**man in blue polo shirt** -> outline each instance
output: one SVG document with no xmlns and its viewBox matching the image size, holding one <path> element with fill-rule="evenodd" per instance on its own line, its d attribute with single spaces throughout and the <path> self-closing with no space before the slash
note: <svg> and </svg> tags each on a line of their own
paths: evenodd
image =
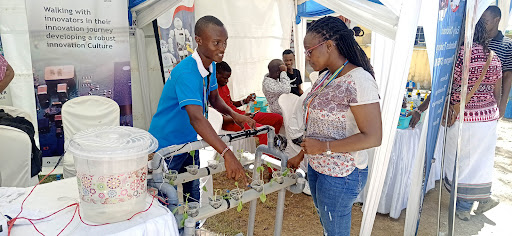
<svg viewBox="0 0 512 236">
<path fill-rule="evenodd" d="M 504 36 L 502 32 L 498 30 L 499 23 L 501 19 L 501 10 L 496 6 L 489 6 L 482 15 L 482 18 L 486 20 L 486 25 L 489 35 L 492 39 L 490 42 L 488 47 L 496 53 L 500 60 L 502 64 L 502 93 L 501 100 L 499 104 L 500 117 L 502 117 L 505 113 L 512 82 L 512 39 Z"/>
<path fill-rule="evenodd" d="M 219 96 L 215 68 L 215 62 L 221 62 L 227 45 L 228 34 L 222 22 L 213 16 L 204 16 L 197 21 L 195 27 L 195 37 L 198 47 L 193 54 L 180 62 L 172 71 L 170 77 L 165 85 L 159 102 L 157 111 L 152 120 L 149 131 L 159 142 L 159 148 L 196 141 L 198 134 L 219 153 L 224 157 L 227 177 L 234 179 L 239 179 L 246 182 L 244 169 L 226 144 L 219 138 L 207 119 L 208 104 L 223 114 L 231 116 L 235 122 L 242 127 L 246 122 L 251 128 L 255 129 L 255 121 L 246 116 L 241 115 L 231 110 Z M 193 155 L 186 153 L 174 156 L 171 160 L 167 160 L 168 168 L 172 170 L 176 170 L 180 173 L 185 172 L 185 166 L 192 165 L 194 159 L 195 164 L 199 166 L 199 153 L 197 149 Z M 189 193 L 192 201 L 198 201 L 200 196 L 199 191 L 199 180 L 183 184 L 183 193 Z"/>
</svg>

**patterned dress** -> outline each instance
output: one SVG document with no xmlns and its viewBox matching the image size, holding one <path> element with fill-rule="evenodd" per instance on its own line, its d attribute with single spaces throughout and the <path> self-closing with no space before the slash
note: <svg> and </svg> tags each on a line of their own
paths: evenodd
<svg viewBox="0 0 512 236">
<path fill-rule="evenodd" d="M 346 138 L 360 132 L 358 128 L 353 114 L 350 108 L 352 106 L 364 105 L 379 102 L 378 88 L 375 79 L 366 71 L 362 68 L 358 67 L 344 75 L 335 79 L 321 91 L 315 89 L 321 82 L 322 78 L 329 76 L 327 72 L 323 73 L 315 83 L 312 90 L 308 96 L 314 98 L 307 110 L 307 104 L 310 99 L 306 98 L 304 102 L 305 114 L 309 113 L 309 117 L 307 123 L 306 138 L 311 138 L 323 141 L 332 141 Z M 368 163 L 368 155 L 366 150 L 347 153 L 339 153 L 311 155 L 306 154 L 306 158 L 313 169 L 320 173 L 335 177 L 344 177 L 350 174 L 356 167 L 362 169 L 366 168 Z"/>
<path fill-rule="evenodd" d="M 494 90 L 497 82 L 502 76 L 502 66 L 500 60 L 496 54 L 493 57 L 486 74 L 481 84 L 466 106 L 465 109 L 464 122 L 480 122 L 493 121 L 499 119 L 499 112 L 494 94 Z M 469 72 L 468 87 L 468 92 L 471 90 L 480 76 L 486 63 L 488 56 L 481 45 L 474 43 L 473 46 L 471 58 L 471 64 Z M 455 66 L 454 77 L 452 88 L 451 104 L 460 103 L 461 98 L 462 80 L 462 65 L 464 52 L 464 48 L 462 46 Z"/>
</svg>

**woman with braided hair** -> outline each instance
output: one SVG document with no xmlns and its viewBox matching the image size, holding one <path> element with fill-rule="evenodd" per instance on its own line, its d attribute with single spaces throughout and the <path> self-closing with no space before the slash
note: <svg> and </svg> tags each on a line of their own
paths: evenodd
<svg viewBox="0 0 512 236">
<path fill-rule="evenodd" d="M 324 230 L 324 235 L 350 235 L 352 204 L 366 183 L 368 172 L 368 155 L 366 150 L 380 145 L 382 136 L 382 129 L 378 90 L 372 67 L 367 56 L 355 40 L 353 31 L 347 27 L 341 19 L 333 17 L 325 17 L 316 21 L 307 31 L 304 41 L 306 59 L 315 71 L 328 69 L 321 74 L 303 103 L 305 124 L 305 136 L 301 145 L 302 150 L 299 154 L 288 161 L 288 166 L 296 169 L 305 157 L 309 163 L 308 174 L 312 197 Z"/>
</svg>

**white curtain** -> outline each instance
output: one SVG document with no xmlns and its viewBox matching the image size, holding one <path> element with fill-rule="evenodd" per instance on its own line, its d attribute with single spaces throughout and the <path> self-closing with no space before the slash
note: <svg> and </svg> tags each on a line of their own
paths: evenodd
<svg viewBox="0 0 512 236">
<path fill-rule="evenodd" d="M 253 92 L 259 96 L 263 96 L 261 86 L 264 75 L 268 72 L 267 65 L 273 59 L 281 59 L 283 50 L 290 48 L 292 26 L 295 15 L 295 10 L 294 1 L 286 0 L 266 0 L 250 1 L 228 0 L 220 1 L 200 0 L 196 0 L 196 9 L 195 14 L 197 19 L 205 15 L 212 15 L 217 17 L 224 23 L 229 35 L 228 44 L 225 54 L 224 59 L 232 68 L 232 75 L 228 85 L 230 88 L 233 100 L 237 100 L 242 98 Z"/>
<path fill-rule="evenodd" d="M 296 67 L 300 72 L 302 76 L 303 81 L 308 75 L 306 75 L 305 63 L 305 58 L 303 42 L 306 32 L 307 21 L 308 20 L 304 19 L 298 24 L 293 23 L 294 27 L 294 45 L 295 49 Z M 304 87 L 301 89 L 305 90 Z"/>
<path fill-rule="evenodd" d="M 37 133 L 37 124 L 34 85 L 29 38 L 25 1 L 0 0 L 0 33 L 5 56 L 6 59 L 13 68 L 15 73 L 15 77 L 7 88 L 11 98 L 12 104 L 3 104 L 13 106 L 23 110 L 29 114 Z"/>
<path fill-rule="evenodd" d="M 509 20 L 510 10 L 511 0 L 499 0 L 497 5 L 501 10 L 501 19 L 499 27 L 499 31 L 500 30 L 503 32 L 507 29 Z"/>
<path fill-rule="evenodd" d="M 373 168 L 368 181 L 369 185 L 368 192 L 368 197 L 365 202 L 363 212 L 364 212 L 361 226 L 360 235 L 371 235 L 373 225 L 378 204 L 380 198 L 388 164 L 389 158 L 394 141 L 401 103 L 404 93 L 403 88 L 408 77 L 419 13 L 421 4 L 421 0 L 411 0 L 403 3 L 396 33 L 394 44 L 399 46 L 393 47 L 391 57 L 385 53 L 385 50 L 376 50 L 377 55 L 372 55 L 372 62 L 383 62 L 390 60 L 389 69 L 384 68 L 384 64 L 377 66 L 378 70 L 381 75 L 378 80 L 380 85 L 384 87 L 379 89 L 384 93 L 381 101 L 383 128 L 383 138 L 381 146 L 376 149 L 372 166 L 377 168 Z M 383 46 L 391 44 L 388 41 L 381 44 Z"/>
</svg>

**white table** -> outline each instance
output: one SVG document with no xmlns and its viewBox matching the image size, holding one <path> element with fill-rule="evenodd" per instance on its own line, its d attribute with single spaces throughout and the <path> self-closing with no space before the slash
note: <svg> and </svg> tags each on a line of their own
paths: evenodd
<svg viewBox="0 0 512 236">
<path fill-rule="evenodd" d="M 150 209 L 146 212 L 136 215 L 132 220 L 101 226 L 88 226 L 83 224 L 79 219 L 77 214 L 71 223 L 61 235 L 95 235 L 93 236 L 105 235 L 179 235 L 176 221 L 172 213 L 155 199 Z M 26 201 L 24 205 L 24 210 L 21 216 L 25 216 L 28 218 L 40 218 L 49 215 L 54 212 L 77 201 L 78 197 L 77 182 L 75 177 L 37 186 L 32 194 Z M 13 217 L 17 215 L 21 203 L 33 187 L 27 188 L 0 188 L 0 196 L 4 195 L 0 200 L 0 213 Z M 38 229 L 46 235 L 57 235 L 71 219 L 76 207 L 71 207 L 45 220 L 35 224 Z M 11 235 L 40 235 L 28 221 L 24 220 L 17 220 Z M 9 203 L 5 195 L 8 192 L 23 192 L 25 193 Z M 146 201 L 146 207 L 148 207 L 154 198 L 148 194 Z M 85 222 L 95 224 L 90 222 Z"/>
<path fill-rule="evenodd" d="M 389 162 L 387 173 L 378 207 L 377 212 L 384 214 L 389 214 L 391 217 L 396 219 L 400 217 L 401 211 L 407 207 L 408 198 L 410 186 L 410 182 L 418 147 L 421 134 L 422 126 L 420 126 L 413 129 L 409 128 L 404 130 L 398 128 Z M 435 187 L 435 181 L 440 179 L 441 167 L 441 160 L 436 156 L 436 162 L 432 166 L 427 187 L 427 191 Z M 438 152 L 436 148 L 436 155 Z"/>
</svg>

